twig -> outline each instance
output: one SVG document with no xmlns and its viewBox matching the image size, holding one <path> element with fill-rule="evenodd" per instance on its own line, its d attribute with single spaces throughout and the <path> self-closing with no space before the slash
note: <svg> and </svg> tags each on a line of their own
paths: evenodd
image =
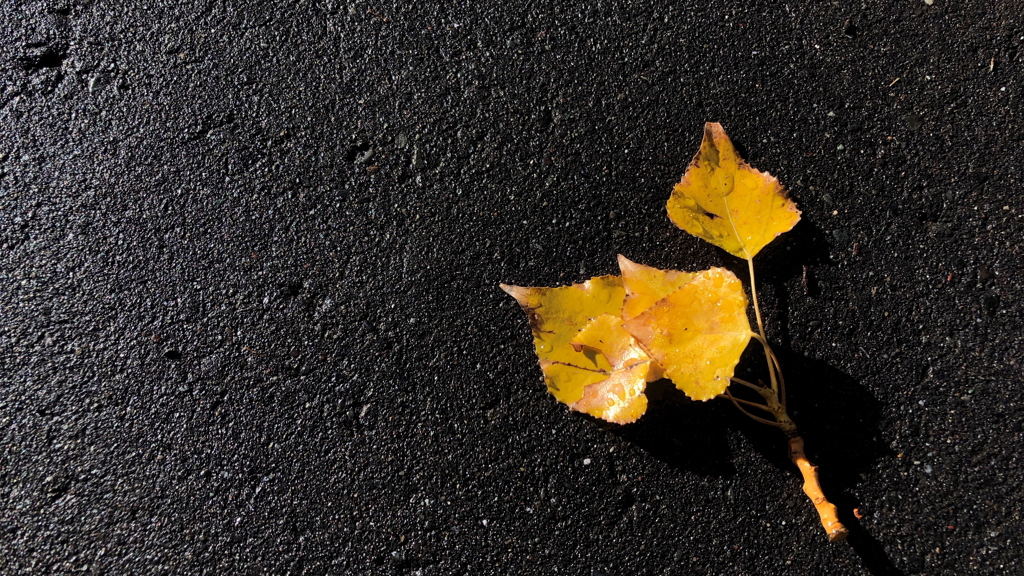
<svg viewBox="0 0 1024 576">
<path fill-rule="evenodd" d="M 756 391 L 760 394 L 764 387 L 746 381 L 735 377 L 730 378 L 730 380 L 735 383 L 745 386 Z"/>
<path fill-rule="evenodd" d="M 734 377 L 731 381 L 756 391 L 764 400 L 766 405 L 735 398 L 727 388 L 724 393 L 742 413 L 756 421 L 779 428 L 788 437 L 790 458 L 800 471 L 804 480 L 803 491 L 811 499 L 831 543 L 847 539 L 849 530 L 839 521 L 836 506 L 825 497 L 820 484 L 817 469 L 806 457 L 803 439 L 799 436 L 796 425 L 787 413 L 785 384 L 779 360 L 767 342 L 758 306 L 754 278 L 754 270 L 752 259 L 748 258 L 752 294 L 759 333 L 752 333 L 752 337 L 761 343 L 765 353 L 772 387 L 759 386 Z M 775 422 L 752 415 L 740 403 L 763 409 L 773 415 Z"/>
<path fill-rule="evenodd" d="M 799 469 L 804 479 L 803 491 L 810 498 L 818 513 L 822 524 L 828 536 L 830 542 L 838 542 L 846 539 L 849 533 L 848 529 L 839 521 L 836 506 L 827 500 L 821 488 L 818 476 L 818 468 L 808 460 L 804 451 L 804 442 L 800 436 L 795 436 L 789 439 L 790 458 Z"/>
<path fill-rule="evenodd" d="M 727 389 L 726 391 L 726 396 L 731 397 L 734 401 L 748 406 L 755 407 L 768 412 L 771 413 L 771 409 L 767 406 L 756 402 L 750 401 L 740 398 L 735 397 L 731 395 Z"/>
<path fill-rule="evenodd" d="M 756 421 L 763 424 L 779 428 L 782 427 L 780 423 L 771 421 L 754 415 L 743 408 L 730 393 L 726 389 L 726 397 L 730 399 L 738 410 L 747 416 Z"/>
</svg>

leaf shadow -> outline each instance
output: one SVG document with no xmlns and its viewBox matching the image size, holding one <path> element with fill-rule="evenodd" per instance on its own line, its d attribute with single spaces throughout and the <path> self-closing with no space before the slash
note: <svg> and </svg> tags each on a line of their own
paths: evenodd
<svg viewBox="0 0 1024 576">
<path fill-rule="evenodd" d="M 608 428 L 612 434 L 642 449 L 655 458 L 676 469 L 701 475 L 722 478 L 733 476 L 737 472 L 730 458 L 730 450 L 726 439 L 728 426 L 721 404 L 714 402 L 706 404 L 690 400 L 668 380 L 661 380 L 648 384 L 646 393 L 649 400 L 649 407 L 643 418 L 628 426 Z"/>
<path fill-rule="evenodd" d="M 838 507 L 841 521 L 851 530 L 847 541 L 872 576 L 900 576 L 904 574 L 890 559 L 883 546 L 852 513 L 861 506 L 853 490 L 867 479 L 866 474 L 878 459 L 894 456 L 894 452 L 880 440 L 881 403 L 853 378 L 821 361 L 806 357 L 786 348 L 775 350 L 785 370 L 790 412 L 800 427 L 809 458 L 818 466 L 823 490 Z M 731 477 L 737 473 L 727 441 L 729 430 L 739 430 L 754 449 L 774 465 L 791 473 L 795 487 L 800 485 L 800 475 L 789 459 L 784 437 L 745 417 L 724 401 L 702 403 L 691 401 L 666 379 L 648 385 L 649 410 L 638 422 L 626 427 L 607 425 L 608 431 L 677 470 L 719 478 Z M 752 346 L 739 366 L 754 366 L 761 362 Z M 757 376 L 743 375 L 755 380 Z"/>
<path fill-rule="evenodd" d="M 800 220 L 795 227 L 763 250 L 755 260 L 760 282 L 774 283 L 801 276 L 804 266 L 834 265 L 830 257 L 830 237 L 820 228 L 808 220 Z M 816 286 L 807 286 L 812 292 L 809 296 L 816 296 Z"/>
<path fill-rule="evenodd" d="M 850 529 L 849 544 L 873 576 L 892 576 L 904 574 L 888 557 L 882 544 L 869 533 L 852 513 L 862 505 L 854 494 L 855 487 L 867 481 L 867 473 L 877 460 L 896 455 L 880 438 L 881 403 L 852 377 L 822 361 L 809 358 L 787 348 L 780 347 L 775 349 L 786 378 L 788 409 L 805 441 L 808 458 L 818 466 L 822 488 L 839 510 L 841 521 Z M 764 434 L 764 426 L 736 413 L 730 417 L 730 424 L 736 426 L 755 449 L 775 465 L 790 470 L 795 478 L 800 478 L 789 459 L 785 443 L 780 434 Z M 752 366 L 757 364 L 752 357 L 740 365 Z M 757 377 L 744 374 L 745 379 Z"/>
<path fill-rule="evenodd" d="M 770 322 L 783 346 L 788 346 L 791 341 L 789 312 L 791 303 L 790 291 L 784 285 L 793 278 L 800 278 L 800 288 L 806 298 L 815 298 L 821 293 L 816 278 L 815 270 L 822 266 L 835 266 L 830 257 L 829 238 L 819 227 L 806 220 L 802 220 L 776 244 L 769 245 L 759 257 L 756 262 L 759 285 L 763 287 L 771 286 L 778 303 L 770 308 L 775 316 Z"/>
</svg>

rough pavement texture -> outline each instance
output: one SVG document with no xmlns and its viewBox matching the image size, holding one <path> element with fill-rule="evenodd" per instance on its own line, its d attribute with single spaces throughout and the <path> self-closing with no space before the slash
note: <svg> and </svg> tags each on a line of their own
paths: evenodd
<svg viewBox="0 0 1024 576">
<path fill-rule="evenodd" d="M 1021 99 L 1024 22 L 1016 2 L 890 1 L 846 2 L 480 2 L 457 6 L 357 1 L 6 1 L 0 14 L 0 572 L 130 574 L 1007 574 L 1020 569 L 1024 548 L 1022 440 L 1024 212 Z M 809 451 L 853 535 L 846 544 L 827 544 L 778 433 L 746 419 L 725 403 L 694 404 L 657 385 L 651 412 L 635 425 L 619 429 L 564 410 L 543 389 L 524 314 L 496 284 L 555 285 L 615 271 L 615 254 L 665 269 L 744 265 L 671 226 L 663 204 L 699 144 L 702 124 L 721 121 L 752 164 L 781 178 L 804 213 L 802 224 L 759 257 L 761 299 Z"/>
</svg>

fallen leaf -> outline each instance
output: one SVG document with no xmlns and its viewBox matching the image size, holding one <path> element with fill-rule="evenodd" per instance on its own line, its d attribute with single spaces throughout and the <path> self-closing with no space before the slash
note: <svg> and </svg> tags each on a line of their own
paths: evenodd
<svg viewBox="0 0 1024 576">
<path fill-rule="evenodd" d="M 594 319 L 577 334 L 571 344 L 581 351 L 589 349 L 604 356 L 613 367 L 607 379 L 585 386 L 582 398 L 569 407 L 573 409 L 612 422 L 623 424 L 635 421 L 646 412 L 647 399 L 644 393 L 646 382 L 661 378 L 661 369 L 651 370 L 653 360 L 622 327 L 622 320 L 618 315 L 605 314 Z"/>
<path fill-rule="evenodd" d="M 569 407 L 573 410 L 583 412 L 616 424 L 628 424 L 634 422 L 646 412 L 648 401 L 644 392 L 651 363 L 647 362 L 616 371 L 603 380 L 585 387 L 583 398 Z"/>
<path fill-rule="evenodd" d="M 671 270 L 662 270 L 633 262 L 620 254 L 618 260 L 626 293 L 622 310 L 622 320 L 628 320 L 647 310 L 657 302 L 694 278 L 696 273 Z"/>
<path fill-rule="evenodd" d="M 576 351 L 583 351 L 588 348 L 601 353 L 609 362 L 614 370 L 622 369 L 643 362 L 649 361 L 650 357 L 643 349 L 638 346 L 634 338 L 622 328 L 623 319 L 618 314 L 603 314 L 593 319 L 569 342 Z"/>
<path fill-rule="evenodd" d="M 604 276 L 592 279 L 582 284 L 552 288 L 501 285 L 502 289 L 514 297 L 528 314 L 534 337 L 535 347 L 549 392 L 572 409 L 620 424 L 633 422 L 646 411 L 647 400 L 643 393 L 648 379 L 660 377 L 660 370 L 651 370 L 652 359 L 622 327 L 620 313 L 625 293 L 620 277 Z"/>
<path fill-rule="evenodd" d="M 636 316 L 625 321 L 623 326 L 656 361 L 675 385 L 692 399 L 704 401 L 723 393 L 728 386 L 737 364 L 752 335 L 747 314 L 747 300 L 740 281 L 734 274 L 722 268 L 713 268 L 694 274 L 692 278 Z M 631 289 L 637 285 L 666 287 L 672 284 L 668 279 L 673 271 L 662 271 L 638 265 L 623 267 L 624 284 Z M 649 278 L 660 273 L 665 277 L 661 280 Z"/>
<path fill-rule="evenodd" d="M 750 260 L 765 246 L 779 235 L 793 228 L 800 218 L 800 212 L 775 177 L 752 168 L 740 157 L 721 125 L 717 123 L 706 123 L 701 148 L 692 161 L 681 181 L 674 188 L 668 203 L 668 213 L 672 221 L 683 230 L 708 241 L 741 258 Z"/>
</svg>

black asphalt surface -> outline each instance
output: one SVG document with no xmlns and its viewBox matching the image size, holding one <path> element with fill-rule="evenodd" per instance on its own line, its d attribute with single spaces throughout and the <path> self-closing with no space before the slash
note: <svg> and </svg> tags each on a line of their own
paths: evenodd
<svg viewBox="0 0 1024 576">
<path fill-rule="evenodd" d="M 5 0 L 0 18 L 0 574 L 569 574 L 618 576 L 676 574 L 1024 574 L 1024 342 L 1022 317 L 1024 10 L 1018 1 L 612 1 L 544 2 L 204 1 Z M 725 402 L 691 403 L 663 383 L 652 386 L 652 410 L 637 424 L 617 428 L 568 411 L 545 393 L 525 316 L 497 284 L 558 285 L 616 271 L 616 254 L 657 267 L 696 270 L 719 264 L 743 273 L 745 264 L 671 226 L 663 204 L 698 147 L 705 121 L 720 121 L 752 165 L 780 177 L 803 212 L 803 222 L 758 257 L 759 291 L 771 340 L 783 359 L 794 417 L 852 536 L 845 543 L 828 544 L 778 432 L 746 419 Z"/>
</svg>

